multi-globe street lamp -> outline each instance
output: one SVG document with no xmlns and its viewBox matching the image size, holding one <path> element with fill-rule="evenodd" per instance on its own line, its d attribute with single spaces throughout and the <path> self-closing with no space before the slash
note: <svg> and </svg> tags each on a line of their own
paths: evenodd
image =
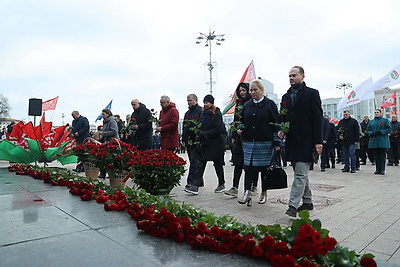
<svg viewBox="0 0 400 267">
<path fill-rule="evenodd" d="M 344 94 L 345 96 L 346 89 L 352 88 L 352 84 L 351 83 L 347 83 L 343 82 L 343 83 L 338 84 L 337 83 L 336 88 L 342 90 L 343 88 Z"/>
<path fill-rule="evenodd" d="M 209 72 L 210 78 L 210 94 L 212 95 L 213 92 L 212 87 L 213 82 L 212 79 L 212 71 L 214 68 L 215 62 L 212 61 L 212 41 L 216 41 L 216 45 L 221 45 L 221 42 L 225 41 L 224 36 L 224 34 L 216 35 L 214 30 L 212 33 L 210 28 L 208 35 L 200 32 L 200 36 L 198 37 L 197 38 L 196 44 L 200 44 L 203 40 L 205 42 L 205 46 L 210 48 L 209 49 L 209 57 L 210 55 L 209 61 L 207 64 Z"/>
</svg>

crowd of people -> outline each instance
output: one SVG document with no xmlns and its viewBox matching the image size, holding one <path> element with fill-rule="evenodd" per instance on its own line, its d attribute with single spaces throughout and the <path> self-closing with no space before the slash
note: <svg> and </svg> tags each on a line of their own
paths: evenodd
<svg viewBox="0 0 400 267">
<path fill-rule="evenodd" d="M 286 214 L 295 218 L 300 210 L 313 210 L 312 194 L 309 184 L 309 173 L 319 161 L 321 172 L 335 168 L 336 164 L 343 163 L 342 172 L 354 173 L 369 162 L 376 167 L 375 174 L 384 175 L 386 166 L 399 166 L 400 126 L 397 115 L 393 114 L 390 121 L 382 116 L 382 110 L 376 109 L 372 121 L 366 115 L 360 123 L 352 117 L 349 110 L 343 110 L 343 117 L 336 126 L 323 113 L 318 90 L 309 87 L 304 83 L 305 74 L 302 66 L 294 66 L 289 73 L 290 89 L 283 95 L 279 110 L 275 102 L 267 97 L 263 82 L 255 79 L 249 83 L 240 83 L 236 89 L 236 102 L 234 120 L 227 133 L 220 109 L 215 105 L 213 95 L 206 95 L 203 99 L 203 106 L 199 105 L 198 97 L 194 94 L 187 95 L 188 110 L 184 115 L 182 133 L 178 132 L 179 113 L 175 105 L 166 94 L 160 97 L 161 110 L 158 116 L 137 98 L 130 101 L 133 109 L 132 115 L 127 115 L 125 123 L 119 115 L 113 115 L 110 109 L 102 109 L 103 125 L 91 134 L 88 119 L 75 110 L 71 114 L 73 118 L 71 133 L 78 145 L 91 137 L 100 142 L 109 142 L 115 138 L 131 144 L 141 151 L 160 148 L 176 152 L 187 152 L 189 166 L 186 185 L 184 189 L 188 194 L 199 195 L 199 188 L 204 187 L 204 173 L 208 161 L 212 161 L 217 176 L 215 193 L 221 193 L 238 198 L 237 203 L 252 206 L 252 196 L 257 195 L 257 184 L 260 179 L 261 189 L 258 201 L 259 205 L 266 203 L 269 178 L 268 170 L 271 165 L 286 167 L 289 161 L 294 173 L 294 179 L 292 185 Z M 228 139 L 232 154 L 231 162 L 233 167 L 232 187 L 227 191 L 225 187 L 224 163 L 225 139 Z M 239 196 L 239 182 L 244 171 L 243 195 Z M 79 162 L 74 171 L 83 172 L 83 164 Z M 102 170 L 98 178 L 106 178 L 106 173 Z M 13 131 L 11 123 L 6 131 Z M 290 125 L 286 131 L 282 125 Z"/>
</svg>

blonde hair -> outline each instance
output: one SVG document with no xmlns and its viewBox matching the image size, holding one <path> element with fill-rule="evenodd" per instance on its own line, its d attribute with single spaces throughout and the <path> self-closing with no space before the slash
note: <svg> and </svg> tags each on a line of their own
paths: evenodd
<svg viewBox="0 0 400 267">
<path fill-rule="evenodd" d="M 263 82 L 260 80 L 254 80 L 250 82 L 250 90 L 253 85 L 254 85 L 260 88 L 263 92 L 265 95 L 265 88 Z"/>
</svg>

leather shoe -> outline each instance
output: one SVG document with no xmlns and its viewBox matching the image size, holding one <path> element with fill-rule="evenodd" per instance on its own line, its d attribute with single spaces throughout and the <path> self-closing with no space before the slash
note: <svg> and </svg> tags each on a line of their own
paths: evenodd
<svg viewBox="0 0 400 267">
<path fill-rule="evenodd" d="M 385 175 L 385 172 L 379 172 L 380 175 Z"/>
<path fill-rule="evenodd" d="M 375 171 L 374 174 L 379 174 L 381 172 Z"/>
<path fill-rule="evenodd" d="M 303 210 L 313 210 L 313 203 L 304 203 L 299 207 L 297 208 L 297 212 L 299 212 Z"/>
<path fill-rule="evenodd" d="M 350 173 L 355 173 L 355 170 L 351 170 Z"/>
<path fill-rule="evenodd" d="M 342 169 L 342 172 L 349 172 L 349 170 L 347 169 Z"/>
</svg>

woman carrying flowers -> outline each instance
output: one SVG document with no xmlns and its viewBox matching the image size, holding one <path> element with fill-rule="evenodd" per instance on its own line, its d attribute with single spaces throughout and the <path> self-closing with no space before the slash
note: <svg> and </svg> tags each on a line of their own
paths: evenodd
<svg viewBox="0 0 400 267">
<path fill-rule="evenodd" d="M 199 119 L 200 127 L 200 131 L 197 132 L 197 140 L 198 144 L 196 148 L 192 153 L 191 162 L 191 169 L 193 164 L 194 169 L 193 174 L 193 184 L 188 188 L 183 189 L 186 192 L 197 195 L 199 185 L 201 184 L 207 161 L 213 161 L 215 170 L 218 178 L 218 185 L 214 192 L 217 193 L 221 193 L 225 191 L 225 185 L 223 165 L 224 165 L 224 143 L 222 137 L 223 132 L 225 131 L 225 127 L 223 123 L 221 111 L 214 104 L 214 97 L 211 95 L 206 95 L 203 100 L 204 106 Z"/>
<path fill-rule="evenodd" d="M 376 165 L 376 170 L 373 174 L 378 174 L 385 175 L 386 153 L 387 149 L 390 148 L 390 143 L 388 134 L 392 132 L 392 129 L 390 125 L 390 121 L 386 118 L 382 118 L 382 114 L 380 109 L 376 109 L 374 113 L 375 117 L 370 122 L 367 129 L 366 134 L 370 136 L 368 148 L 373 150 Z"/>
<path fill-rule="evenodd" d="M 239 129 L 243 129 L 243 125 L 241 121 L 241 114 L 240 114 L 244 104 L 250 99 L 249 86 L 247 83 L 240 83 L 236 89 L 236 105 L 235 109 L 234 120 L 231 126 L 231 136 L 233 145 L 232 154 L 232 162 L 234 166 L 233 179 L 233 184 L 232 188 L 225 192 L 225 194 L 236 197 L 238 196 L 238 190 L 240 178 L 243 168 L 243 164 L 244 160 L 243 153 L 242 140 L 240 136 L 235 132 Z"/>
<path fill-rule="evenodd" d="M 278 120 L 278 112 L 276 104 L 265 96 L 265 91 L 263 83 L 259 80 L 255 80 L 250 83 L 250 91 L 252 99 L 247 102 L 243 107 L 241 114 L 244 125 L 244 130 L 238 129 L 237 133 L 242 136 L 243 140 L 244 161 L 245 179 L 245 191 L 243 197 L 237 202 L 251 206 L 252 201 L 251 196 L 251 189 L 255 177 L 261 171 L 262 183 L 262 192 L 258 203 L 263 205 L 266 201 L 266 178 L 267 168 L 271 165 L 273 149 L 279 150 L 280 140 L 277 133 L 278 131 L 276 124 Z"/>
</svg>

